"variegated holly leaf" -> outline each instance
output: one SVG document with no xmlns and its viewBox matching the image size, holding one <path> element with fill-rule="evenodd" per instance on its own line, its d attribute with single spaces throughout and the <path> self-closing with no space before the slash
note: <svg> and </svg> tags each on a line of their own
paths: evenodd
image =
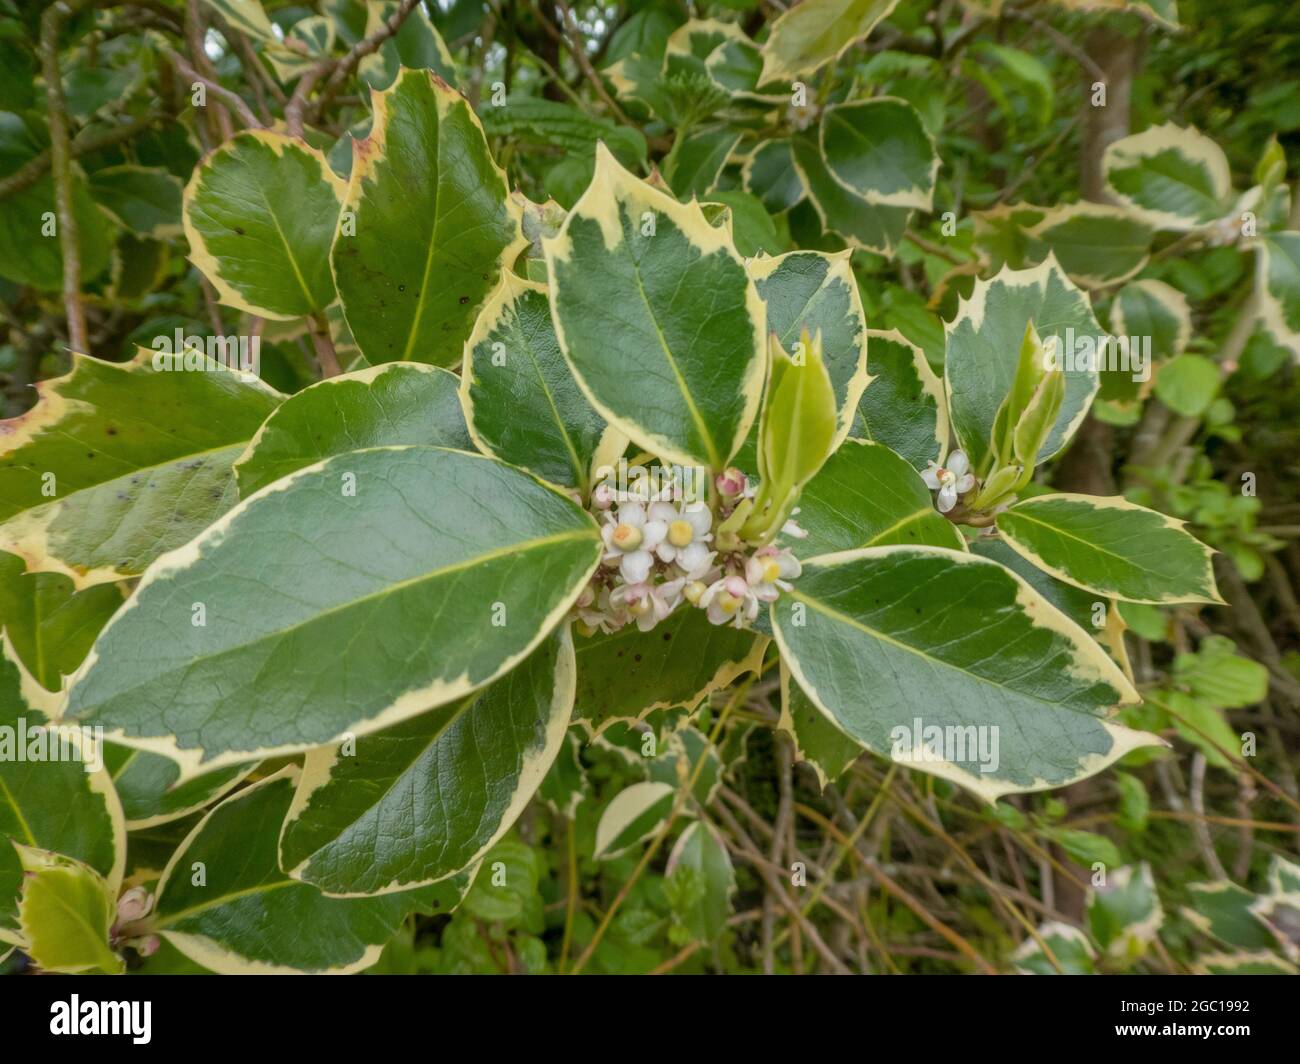
<svg viewBox="0 0 1300 1064">
<path fill-rule="evenodd" d="M 1285 858 L 1276 853 L 1271 856 L 1268 872 L 1268 883 L 1270 892 L 1274 894 L 1295 893 L 1300 893 L 1300 865 Z"/>
<path fill-rule="evenodd" d="M 1257 895 L 1228 880 L 1188 884 L 1187 889 L 1192 905 L 1182 909 L 1183 916 L 1198 930 L 1232 948 L 1250 951 L 1267 949 L 1274 944 L 1273 936 L 1251 911 Z"/>
<path fill-rule="evenodd" d="M 726 929 L 732 910 L 732 897 L 736 888 L 734 869 L 725 844 L 715 828 L 704 822 L 698 821 L 689 825 L 678 839 L 669 855 L 665 868 L 665 892 L 669 895 L 674 917 L 694 941 L 715 942 Z"/>
<path fill-rule="evenodd" d="M 1058 579 L 1101 596 L 1159 605 L 1186 602 L 1221 603 L 1214 580 L 1211 550 L 1185 530 L 1185 522 L 1136 505 L 1118 496 L 1106 498 L 1055 492 L 1020 501 L 997 516 L 997 527 L 1008 544 L 1025 558 Z"/>
<path fill-rule="evenodd" d="M 384 41 L 378 49 L 363 58 L 358 68 L 360 75 L 373 89 L 382 90 L 391 86 L 403 68 L 429 70 L 452 86 L 457 82 L 454 59 L 422 3 L 417 5 L 409 13 L 395 34 Z M 392 17 L 399 6 L 397 0 L 368 0 L 364 37 L 370 38 Z"/>
<path fill-rule="evenodd" d="M 1084 201 L 1066 206 L 1044 209 L 1040 221 L 1023 231 L 1027 260 L 1035 262 L 1042 261 L 1050 252 L 1073 281 L 1087 288 L 1107 287 L 1135 275 L 1147 262 L 1155 232 L 1145 222 L 1123 209 Z"/>
<path fill-rule="evenodd" d="M 255 762 L 227 767 L 203 774 L 179 784 L 180 770 L 174 761 L 161 755 L 106 742 L 103 746 L 104 762 L 123 808 L 127 829 L 134 832 L 179 820 L 211 804 L 237 786 L 257 767 Z"/>
<path fill-rule="evenodd" d="M 1056 963 L 1052 962 L 1034 937 L 1027 937 L 1011 956 L 1015 969 L 1022 974 L 1043 975 L 1084 975 L 1095 974 L 1096 950 L 1083 932 L 1077 928 L 1061 922 L 1048 922 L 1037 929 L 1039 939 L 1046 945 Z"/>
<path fill-rule="evenodd" d="M 572 640 L 566 625 L 543 642 L 527 659 L 500 679 L 469 696 L 343 747 L 325 746 L 308 753 L 297 792 L 280 837 L 280 868 L 334 896 L 385 894 L 438 882 L 476 864 L 516 821 L 560 751 L 573 707 L 575 672 Z"/>
<path fill-rule="evenodd" d="M 410 362 L 385 364 L 322 380 L 289 397 L 264 423 L 233 466 L 243 499 L 283 476 L 336 455 L 372 447 L 398 445 L 427 445 L 467 450 L 472 448 L 459 400 L 460 381 L 454 373 L 440 368 Z"/>
<path fill-rule="evenodd" d="M 1121 343 L 1127 343 L 1130 354 L 1129 366 L 1106 367 L 1102 370 L 1099 398 L 1124 403 L 1143 397 L 1150 391 L 1156 362 L 1168 362 L 1183 353 L 1191 337 L 1191 315 L 1187 297 L 1180 291 L 1161 281 L 1146 279 L 1127 283 L 1116 294 L 1109 311 L 1110 331 Z"/>
<path fill-rule="evenodd" d="M 1042 265 L 1022 272 L 1005 268 L 990 280 L 976 280 L 970 299 L 961 301 L 956 318 L 946 326 L 945 382 L 951 424 L 956 440 L 978 471 L 991 453 L 991 439 L 997 414 L 1014 381 L 1027 326 L 1032 323 L 1043 343 L 1055 336 L 1065 376 L 1065 392 L 1055 424 L 1036 457 L 1040 463 L 1062 450 L 1083 420 L 1100 383 L 1094 359 L 1073 356 L 1079 341 L 1091 341 L 1094 350 L 1105 334 L 1096 320 L 1087 295 L 1069 280 L 1050 254 Z"/>
<path fill-rule="evenodd" d="M 918 470 L 943 459 L 949 447 L 949 429 L 943 383 L 935 374 L 921 350 L 896 330 L 867 330 L 870 383 L 859 400 L 850 435 L 884 444 L 904 458 Z"/>
<path fill-rule="evenodd" d="M 162 168 L 128 164 L 97 169 L 89 178 L 90 194 L 100 206 L 124 227 L 138 236 L 162 240 L 182 235 L 182 204 L 183 186 L 178 178 Z"/>
<path fill-rule="evenodd" d="M 1127 964 L 1139 958 L 1150 945 L 1163 921 L 1163 913 L 1149 864 L 1143 863 L 1109 869 L 1104 885 L 1093 888 L 1088 895 L 1087 915 L 1093 939 L 1110 957 Z"/>
<path fill-rule="evenodd" d="M 824 229 L 841 237 L 851 246 L 888 256 L 892 255 L 902 239 L 911 215 L 910 208 L 870 203 L 836 179 L 827 166 L 815 131 L 807 131 L 796 136 L 791 142 L 795 167 Z"/>
<path fill-rule="evenodd" d="M 812 558 L 823 554 L 872 546 L 908 544 L 939 546 L 961 551 L 965 542 L 956 527 L 935 510 L 933 496 L 915 469 L 895 452 L 883 444 L 850 438 L 831 456 L 816 477 L 803 490 L 796 519 L 808 538 L 790 542 L 799 558 Z"/>
<path fill-rule="evenodd" d="M 63 266 L 60 240 L 53 239 L 48 220 L 57 217 L 55 186 L 51 174 L 46 173 L 30 185 L 6 197 L 0 217 L 0 278 L 46 292 L 59 292 L 62 282 Z M 89 193 L 87 180 L 75 161 L 69 168 L 71 207 L 76 223 L 81 279 L 84 285 L 99 276 L 109 264 L 112 244 L 112 227 Z M 26 119 L 8 110 L 0 112 L 0 179 L 9 179 L 48 150 L 48 139 L 42 119 Z"/>
<path fill-rule="evenodd" d="M 27 413 L 0 423 L 0 549 L 22 557 L 29 571 L 63 572 L 77 589 L 140 574 L 157 556 L 186 542 L 227 510 L 237 499 L 231 465 L 282 396 L 268 387 L 195 354 L 184 356 L 192 370 L 168 369 L 170 357 L 142 350 L 132 362 L 118 365 L 75 354 L 70 374 L 38 384 L 41 400 Z"/>
<path fill-rule="evenodd" d="M 1198 957 L 1192 967 L 1193 973 L 1213 975 L 1300 975 L 1300 969 L 1275 954 L 1260 950 L 1205 954 Z"/>
<path fill-rule="evenodd" d="M 746 159 L 742 168 L 742 177 L 745 190 L 756 196 L 771 214 L 779 214 L 795 206 L 803 200 L 807 193 L 803 180 L 795 164 L 792 143 L 789 139 L 770 139 L 762 142 Z"/>
<path fill-rule="evenodd" d="M 571 728 L 566 731 L 558 754 L 538 789 L 537 795 L 556 815 L 574 821 L 579 804 L 591 794 L 591 787 L 581 757 L 582 742 L 577 729 Z"/>
<path fill-rule="evenodd" d="M 622 855 L 658 831 L 670 813 L 676 799 L 676 786 L 660 781 L 646 781 L 633 784 L 617 794 L 607 805 L 596 826 L 593 857 L 598 860 L 609 860 Z"/>
<path fill-rule="evenodd" d="M 1261 237 L 1256 248 L 1257 291 L 1258 295 L 1260 321 L 1275 343 L 1289 350 L 1296 359 L 1300 361 L 1300 232 L 1287 231 L 1271 233 Z"/>
<path fill-rule="evenodd" d="M 795 682 L 791 681 L 788 667 L 782 662 L 780 670 L 782 704 L 778 728 L 790 735 L 796 759 L 810 765 L 824 788 L 828 782 L 834 782 L 865 752 L 865 747 L 843 731 L 833 719 L 818 708 Z"/>
<path fill-rule="evenodd" d="M 18 905 L 19 927 L 24 949 L 40 972 L 68 974 L 122 974 L 126 964 L 110 947 L 109 932 L 116 919 L 116 889 L 94 869 L 79 860 L 32 846 L 17 844 L 13 846 L 23 871 L 22 890 Z M 0 847 L 10 848 L 0 839 Z"/>
<path fill-rule="evenodd" d="M 335 288 L 327 256 L 334 236 L 345 187 L 321 153 L 303 141 L 264 129 L 241 132 L 208 155 L 194 172 L 184 192 L 184 231 L 190 246 L 190 259 L 214 286 L 222 303 L 264 318 L 290 320 L 321 312 L 334 300 Z"/>
<path fill-rule="evenodd" d="M 354 157 L 344 210 L 356 227 L 341 226 L 332 248 L 331 261 L 346 320 L 363 355 L 372 364 L 409 359 L 448 367 L 458 361 L 479 310 L 507 266 L 525 245 L 518 206 L 509 196 L 505 174 L 493 160 L 479 121 L 465 99 L 428 70 L 403 70 L 389 90 L 372 95 L 375 117 L 369 137 L 354 143 Z"/>
<path fill-rule="evenodd" d="M 290 879 L 276 864 L 279 832 L 293 799 L 299 769 L 290 766 L 230 796 L 208 813 L 176 850 L 160 878 L 154 909 L 141 929 L 158 934 L 192 960 L 219 974 L 347 973 L 359 971 L 373 964 L 402 921 L 430 898 L 423 890 L 366 898 L 328 898 L 314 886 Z M 230 841 L 238 839 L 238 859 L 231 859 Z"/>
<path fill-rule="evenodd" d="M 940 160 L 935 144 L 915 108 L 905 100 L 883 96 L 829 106 L 823 111 L 819 127 L 820 147 L 831 175 L 853 193 L 872 204 L 930 211 Z"/>
<path fill-rule="evenodd" d="M 744 673 L 759 671 L 768 640 L 749 631 L 709 624 L 705 611 L 684 605 L 647 633 L 630 624 L 617 632 L 577 638 L 578 684 L 574 718 L 594 737 L 616 722 L 640 720 L 655 710 L 678 705 L 692 709 L 711 693 L 723 689 Z"/>
<path fill-rule="evenodd" d="M 808 561 L 794 587 L 771 606 L 773 628 L 784 659 L 806 696 L 869 750 L 921 771 L 944 777 L 991 801 L 1004 794 L 1058 787 L 1096 773 L 1135 747 L 1162 744 L 1161 739 L 1114 724 L 1105 718 L 1115 706 L 1139 700 L 1134 689 L 1094 640 L 1007 569 L 977 555 L 933 547 L 891 546 L 841 552 Z"/>
<path fill-rule="evenodd" d="M 1167 123 L 1115 141 L 1107 147 L 1101 161 L 1108 191 L 1115 200 L 1142 220 L 1159 229 L 1188 231 L 1215 223 L 1231 210 L 1233 204 L 1230 169 L 1225 154 L 1216 142 L 1193 128 L 1183 128 Z"/>
<path fill-rule="evenodd" d="M 1104 634 L 1100 628 L 1109 612 L 1108 603 L 1095 593 L 1086 591 L 1060 580 L 1043 570 L 1013 549 L 1004 538 L 982 535 L 971 540 L 967 547 L 973 552 L 996 561 L 1018 575 L 1046 600 L 1082 628 L 1100 640 Z M 1096 610 L 1099 604 L 1103 610 Z"/>
<path fill-rule="evenodd" d="M 617 460 L 627 445 L 625 437 L 608 426 L 583 395 L 561 351 L 552 320 L 547 287 L 507 272 L 484 308 L 466 345 L 460 393 L 470 433 L 480 450 L 527 469 L 556 484 L 577 488 L 586 494 L 598 469 Z"/>
<path fill-rule="evenodd" d="M 9 842 L 58 853 L 85 863 L 107 881 L 114 893 L 121 882 L 126 862 L 126 834 L 122 809 L 108 774 L 100 762 L 93 739 L 76 728 L 54 729 L 42 708 L 51 706 L 48 698 L 13 659 L 12 647 L 6 638 L 0 644 L 0 756 L 0 860 L 0 942 L 18 943 L 21 938 L 18 928 L 18 897 L 24 873 L 17 852 Z"/>
<path fill-rule="evenodd" d="M 601 547 L 596 524 L 572 502 L 523 472 L 486 457 L 428 447 L 387 447 L 342 454 L 282 479 L 248 499 L 196 540 L 154 563 L 71 684 L 65 716 L 72 722 L 100 724 L 114 742 L 164 754 L 180 763 L 182 781 L 219 767 L 297 751 L 382 729 L 466 696 L 521 662 L 564 616 L 598 563 Z"/>
<path fill-rule="evenodd" d="M 553 300 L 552 309 L 561 347 L 584 393 L 606 420 L 640 447 L 668 461 L 721 470 L 742 443 L 756 415 L 766 364 L 763 305 L 726 230 L 711 226 L 697 203 L 684 205 L 623 169 L 602 145 L 592 183 L 566 219 L 559 235 L 545 244 Z"/>
<path fill-rule="evenodd" d="M 836 441 L 848 435 L 860 396 L 868 383 L 866 318 L 848 252 L 830 254 L 814 251 L 797 251 L 775 257 L 762 257 L 751 260 L 748 268 L 766 308 L 768 333 L 775 335 L 784 350 L 794 352 L 804 332 L 815 338 L 820 332 L 823 362 L 829 375 L 838 410 Z"/>
<path fill-rule="evenodd" d="M 724 167 L 740 139 L 739 132 L 725 125 L 695 127 L 679 137 L 664 164 L 664 176 L 675 195 L 682 200 L 703 197 L 713 190 Z"/>
<path fill-rule="evenodd" d="M 104 584 L 77 593 L 68 577 L 53 573 L 25 573 L 22 558 L 0 552 L 0 627 L 9 639 L 16 659 L 38 683 L 51 692 L 61 690 L 63 677 L 72 673 L 81 663 L 98 633 L 111 616 L 122 604 L 125 595 L 117 586 Z"/>
<path fill-rule="evenodd" d="M 787 81 L 812 72 L 840 55 L 871 33 L 877 24 L 889 16 L 899 0 L 806 0 L 791 7 L 773 23 L 763 49 L 764 64 L 761 82 Z"/>
<path fill-rule="evenodd" d="M 664 752 L 649 762 L 647 768 L 649 779 L 669 784 L 675 788 L 695 778 L 692 796 L 702 807 L 708 806 L 713 800 L 722 781 L 723 766 L 719 752 L 698 728 L 686 723 L 668 735 Z"/>
</svg>

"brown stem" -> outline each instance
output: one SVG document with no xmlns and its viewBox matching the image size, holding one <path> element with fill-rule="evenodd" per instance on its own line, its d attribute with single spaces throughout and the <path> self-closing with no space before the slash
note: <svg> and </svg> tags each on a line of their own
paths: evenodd
<svg viewBox="0 0 1300 1064">
<path fill-rule="evenodd" d="M 84 8 L 89 0 L 59 0 L 46 9 L 41 19 L 39 44 L 43 77 L 45 81 L 50 139 L 50 161 L 53 177 L 58 235 L 62 260 L 62 289 L 66 311 L 69 347 L 74 351 L 88 353 L 86 321 L 80 293 L 81 271 L 78 229 L 74 211 L 72 188 L 72 158 L 58 54 L 58 41 L 61 28 L 67 19 Z"/>
<path fill-rule="evenodd" d="M 337 376 L 342 372 L 329 330 L 327 319 L 322 312 L 308 318 L 309 331 L 323 379 Z"/>
</svg>

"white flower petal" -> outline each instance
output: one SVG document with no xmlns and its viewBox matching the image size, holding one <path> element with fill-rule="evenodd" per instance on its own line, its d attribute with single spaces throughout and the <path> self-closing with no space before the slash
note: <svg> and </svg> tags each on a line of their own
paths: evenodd
<svg viewBox="0 0 1300 1064">
<path fill-rule="evenodd" d="M 957 493 L 955 487 L 951 485 L 948 485 L 939 490 L 937 497 L 937 508 L 941 513 L 946 513 L 952 510 L 956 503 L 957 499 Z"/>
<path fill-rule="evenodd" d="M 963 450 L 958 449 L 953 451 L 948 457 L 946 467 L 959 478 L 968 472 L 970 468 L 969 461 Z"/>
<path fill-rule="evenodd" d="M 930 462 L 928 468 L 922 471 L 920 475 L 923 480 L 931 490 L 935 490 L 939 489 L 941 485 L 937 473 L 938 467 L 935 462 Z"/>
<path fill-rule="evenodd" d="M 625 554 L 620 563 L 620 572 L 625 582 L 629 584 L 639 584 L 644 582 L 648 577 L 654 561 L 653 555 L 647 550 L 642 549 Z"/>
<path fill-rule="evenodd" d="M 967 473 L 959 478 L 955 486 L 958 493 L 963 494 L 971 490 L 975 484 L 975 478 L 973 474 Z"/>
</svg>

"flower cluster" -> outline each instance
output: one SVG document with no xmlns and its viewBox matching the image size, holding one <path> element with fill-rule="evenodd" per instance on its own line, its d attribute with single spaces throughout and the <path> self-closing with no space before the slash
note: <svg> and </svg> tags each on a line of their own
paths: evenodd
<svg viewBox="0 0 1300 1064">
<path fill-rule="evenodd" d="M 602 564 L 575 604 L 575 613 L 584 630 L 614 632 L 630 623 L 647 632 L 681 606 L 705 609 L 710 623 L 744 628 L 756 619 L 761 604 L 774 601 L 800 573 L 800 563 L 789 550 L 774 545 L 752 545 L 721 531 L 738 503 L 753 494 L 742 472 L 731 468 L 715 479 L 717 505 L 687 498 L 676 485 L 653 495 L 647 492 L 618 494 L 605 483 L 594 488 L 590 505 L 600 522 L 605 551 Z M 805 535 L 792 521 L 782 530 L 789 535 Z"/>
</svg>

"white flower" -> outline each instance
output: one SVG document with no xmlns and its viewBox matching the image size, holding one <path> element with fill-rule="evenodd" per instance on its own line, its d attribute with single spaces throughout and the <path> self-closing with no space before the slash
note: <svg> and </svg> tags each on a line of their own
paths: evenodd
<svg viewBox="0 0 1300 1064">
<path fill-rule="evenodd" d="M 611 604 L 625 606 L 627 612 L 636 622 L 640 631 L 648 631 L 671 614 L 682 598 L 682 589 L 685 582 L 679 579 L 652 586 L 647 583 L 625 584 L 613 590 L 610 596 Z"/>
<path fill-rule="evenodd" d="M 624 502 L 618 508 L 616 517 L 612 514 L 607 515 L 606 524 L 602 529 L 602 537 L 607 549 L 604 559 L 607 563 L 618 563 L 622 579 L 630 585 L 646 582 L 654 561 L 653 551 L 663 540 L 668 530 L 665 521 L 648 519 L 645 507 L 638 502 Z"/>
<path fill-rule="evenodd" d="M 683 570 L 688 580 L 698 579 L 709 569 L 715 555 L 706 545 L 713 539 L 710 530 L 713 514 L 705 503 L 695 502 L 678 509 L 667 503 L 656 503 L 650 507 L 649 515 L 652 519 L 664 521 L 667 529 L 664 540 L 656 547 L 656 555 L 666 563 L 675 563 Z"/>
<path fill-rule="evenodd" d="M 738 629 L 757 618 L 759 602 L 744 577 L 734 574 L 715 581 L 701 596 L 698 604 L 706 609 L 708 620 L 715 625 L 733 624 Z"/>
<path fill-rule="evenodd" d="M 801 564 L 790 551 L 769 546 L 758 549 L 746 562 L 745 579 L 754 597 L 760 602 L 771 602 L 777 599 L 781 590 L 791 591 L 790 580 L 797 578 L 801 573 Z"/>
<path fill-rule="evenodd" d="M 961 449 L 952 451 L 948 457 L 946 468 L 931 460 L 928 468 L 921 473 L 922 478 L 929 488 L 938 492 L 936 502 L 937 509 L 944 514 L 951 511 L 955 505 L 959 496 L 969 491 L 975 486 L 976 480 L 971 473 L 968 458 Z"/>
<path fill-rule="evenodd" d="M 123 893 L 117 900 L 117 923 L 126 924 L 141 919 L 150 911 L 153 901 L 151 894 L 142 886 L 135 886 Z"/>
</svg>

